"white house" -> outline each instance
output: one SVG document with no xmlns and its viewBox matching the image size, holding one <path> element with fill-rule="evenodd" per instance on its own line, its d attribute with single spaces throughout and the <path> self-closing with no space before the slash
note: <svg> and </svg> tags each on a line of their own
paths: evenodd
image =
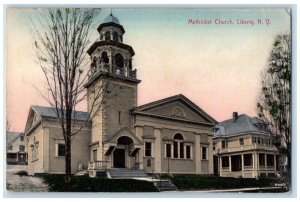
<svg viewBox="0 0 300 202">
<path fill-rule="evenodd" d="M 265 176 L 273 177 L 278 174 L 278 165 L 279 159 L 278 152 L 275 146 L 273 145 L 271 136 L 269 132 L 267 132 L 267 123 L 256 117 L 250 117 L 245 114 L 239 115 L 234 111 L 232 119 L 226 120 L 219 123 L 215 126 L 213 132 L 214 156 L 215 174 L 225 177 L 241 177 L 248 178 L 267 177 Z"/>
</svg>

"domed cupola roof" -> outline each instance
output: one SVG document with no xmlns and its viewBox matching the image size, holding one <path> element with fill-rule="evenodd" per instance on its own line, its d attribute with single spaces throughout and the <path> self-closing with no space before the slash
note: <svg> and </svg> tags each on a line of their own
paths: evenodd
<svg viewBox="0 0 300 202">
<path fill-rule="evenodd" d="M 103 21 L 103 23 L 109 23 L 114 22 L 112 23 L 120 24 L 118 18 L 117 18 L 114 16 L 113 16 L 112 12 L 110 15 L 106 17 Z"/>
<path fill-rule="evenodd" d="M 120 30 L 121 28 L 121 30 L 124 35 L 125 31 L 123 27 L 120 23 L 117 17 L 115 17 L 111 12 L 110 15 L 106 17 L 100 25 L 97 30 L 98 30 L 99 34 L 101 32 L 102 28 L 110 26 L 118 27 Z"/>
</svg>

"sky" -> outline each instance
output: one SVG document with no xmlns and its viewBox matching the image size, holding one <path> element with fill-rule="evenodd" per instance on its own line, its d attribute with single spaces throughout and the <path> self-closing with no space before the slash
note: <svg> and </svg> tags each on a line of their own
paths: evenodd
<svg viewBox="0 0 300 202">
<path fill-rule="evenodd" d="M 135 54 L 133 64 L 137 71 L 138 79 L 142 80 L 138 87 L 138 105 L 144 104 L 178 94 L 183 94 L 219 122 L 231 117 L 234 110 L 240 114 L 246 113 L 251 116 L 256 116 L 256 105 L 260 89 L 260 73 L 267 65 L 267 60 L 272 47 L 273 40 L 276 35 L 290 33 L 290 17 L 285 9 L 204 9 L 142 9 L 113 9 L 113 13 L 119 20 L 126 31 L 123 42 L 133 47 Z M 10 131 L 24 131 L 30 105 L 48 105 L 46 101 L 41 97 L 37 89 L 44 92 L 47 87 L 41 70 L 35 62 L 36 58 L 33 49 L 32 43 L 34 39 L 30 29 L 30 25 L 28 17 L 34 15 L 35 9 L 18 9 L 12 8 L 7 10 L 6 26 L 6 100 L 7 118 L 10 124 Z M 102 20 L 110 14 L 110 9 L 102 9 L 97 20 L 101 24 Z M 189 24 L 190 19 L 197 22 L 211 21 L 211 24 Z M 99 36 L 95 28 L 90 41 L 95 41 Z M 233 24 L 216 24 L 219 20 L 223 22 L 233 22 Z M 85 103 L 81 103 L 80 109 L 85 110 Z M 248 24 L 237 24 L 242 21 Z M 258 24 L 259 18 L 263 24 Z"/>
</svg>

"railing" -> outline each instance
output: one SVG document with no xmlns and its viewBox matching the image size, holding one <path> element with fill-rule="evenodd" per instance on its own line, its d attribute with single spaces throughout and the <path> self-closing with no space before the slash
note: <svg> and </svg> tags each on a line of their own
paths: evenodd
<svg viewBox="0 0 300 202">
<path fill-rule="evenodd" d="M 137 170 L 139 170 L 140 166 L 141 163 L 139 162 L 135 162 L 132 167 L 132 169 Z"/>
<path fill-rule="evenodd" d="M 107 167 L 108 161 L 92 161 L 94 162 L 89 162 L 89 164 L 88 169 L 91 170 L 107 170 Z"/>
<path fill-rule="evenodd" d="M 136 79 L 137 75 L 137 71 L 136 69 L 134 70 L 125 71 L 125 67 L 124 69 L 117 69 L 113 71 L 110 70 L 110 68 L 109 64 L 100 64 L 98 67 L 94 67 L 91 73 L 90 77 L 91 77 L 95 74 L 99 72 L 109 73 L 114 74 L 118 76 L 131 78 Z"/>
<path fill-rule="evenodd" d="M 266 166 L 264 165 L 260 165 L 259 168 L 261 170 L 266 170 Z"/>
<path fill-rule="evenodd" d="M 220 152 L 235 152 L 240 151 L 253 150 L 257 149 L 269 151 L 274 151 L 278 150 L 272 145 L 264 145 L 254 144 L 252 145 L 248 145 L 240 146 L 225 148 L 219 148 Z"/>
<path fill-rule="evenodd" d="M 222 171 L 229 171 L 231 169 L 228 167 L 222 167 Z"/>
<path fill-rule="evenodd" d="M 253 170 L 253 166 L 244 166 L 244 170 L 246 171 Z"/>
</svg>

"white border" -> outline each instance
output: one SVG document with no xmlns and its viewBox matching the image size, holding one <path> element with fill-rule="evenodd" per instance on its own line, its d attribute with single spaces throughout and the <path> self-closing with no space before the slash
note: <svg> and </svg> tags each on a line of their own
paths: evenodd
<svg viewBox="0 0 300 202">
<path fill-rule="evenodd" d="M 292 10 L 292 17 L 293 21 L 292 25 L 293 29 L 293 69 L 292 73 L 293 79 L 293 99 L 293 115 L 292 130 L 294 138 L 292 144 L 294 149 L 292 156 L 297 158 L 293 158 L 293 163 L 292 172 L 293 180 L 292 185 L 294 189 L 291 194 L 264 194 L 258 195 L 240 194 L 236 193 L 232 194 L 205 194 L 197 192 L 175 193 L 164 193 L 154 194 L 138 193 L 134 194 L 124 193 L 103 193 L 99 194 L 95 193 L 69 193 L 71 194 L 60 193 L 5 193 L 5 187 L 6 181 L 4 173 L 5 168 L 2 166 L 1 171 L 1 180 L 2 178 L 1 189 L 4 193 L 4 197 L 22 197 L 22 201 L 29 201 L 41 200 L 39 199 L 28 199 L 31 198 L 50 198 L 42 200 L 51 200 L 51 198 L 61 198 L 72 197 L 71 201 L 82 201 L 80 198 L 91 197 L 98 201 L 104 199 L 97 199 L 101 197 L 109 199 L 113 197 L 123 201 L 126 200 L 134 201 L 138 200 L 149 201 L 153 199 L 138 199 L 151 197 L 160 198 L 171 198 L 175 197 L 180 199 L 171 199 L 183 201 L 179 198 L 189 198 L 194 201 L 199 200 L 198 198 L 207 198 L 206 201 L 213 201 L 217 198 L 226 198 L 225 201 L 240 200 L 239 198 L 243 198 L 243 200 L 254 200 L 249 198 L 247 199 L 244 197 L 259 198 L 272 198 L 272 201 L 292 200 L 295 201 L 298 197 L 296 193 L 300 193 L 299 188 L 296 184 L 299 180 L 299 176 L 296 171 L 299 164 L 299 155 L 297 155 L 297 145 L 299 145 L 299 138 L 296 138 L 298 121 L 297 119 L 298 111 L 298 93 L 297 95 L 298 84 L 297 80 L 299 72 L 296 70 L 297 64 L 296 55 L 297 57 L 297 38 L 298 34 L 297 29 L 298 25 L 297 16 L 298 1 L 294 0 L 279 0 L 271 2 L 263 0 L 255 0 L 243 2 L 236 0 L 226 1 L 227 4 L 219 0 L 212 0 L 204 2 L 205 4 L 199 5 L 197 0 L 178 0 L 171 5 L 165 0 L 147 0 L 138 6 L 139 1 L 125 1 L 131 5 L 123 3 L 125 2 L 121 0 L 90 1 L 92 0 L 77 0 L 70 2 L 73 6 L 76 4 L 81 7 L 88 7 L 99 6 L 98 3 L 102 3 L 102 7 L 188 7 L 219 7 L 221 3 L 221 7 L 284 7 L 288 4 L 296 4 L 291 6 Z M 3 114 L 0 119 L 2 132 L 1 139 L 2 144 L 2 153 L 5 154 L 5 148 L 3 148 L 5 141 L 5 125 L 6 107 L 5 100 L 6 96 L 5 75 L 5 60 L 6 56 L 5 47 L 5 11 L 6 7 L 31 7 L 35 6 L 44 7 L 54 6 L 50 4 L 55 4 L 58 6 L 69 6 L 65 0 L 64 2 L 57 0 L 47 1 L 45 3 L 37 0 L 28 0 L 25 5 L 23 0 L 3 0 L 0 10 L 1 16 L 1 30 L 0 34 L 3 45 L 0 50 L 0 58 L 4 68 L 0 72 L 0 76 L 2 84 L 0 90 L 1 88 L 2 95 L 0 101 L 1 110 Z M 2 165 L 5 165 L 4 156 L 1 154 L 0 159 L 3 163 Z M 272 3 L 274 5 L 267 5 L 268 3 Z M 136 199 L 127 199 L 132 197 Z M 4 200 L 12 200 L 7 198 Z M 103 4 L 108 4 L 104 6 Z"/>
</svg>

